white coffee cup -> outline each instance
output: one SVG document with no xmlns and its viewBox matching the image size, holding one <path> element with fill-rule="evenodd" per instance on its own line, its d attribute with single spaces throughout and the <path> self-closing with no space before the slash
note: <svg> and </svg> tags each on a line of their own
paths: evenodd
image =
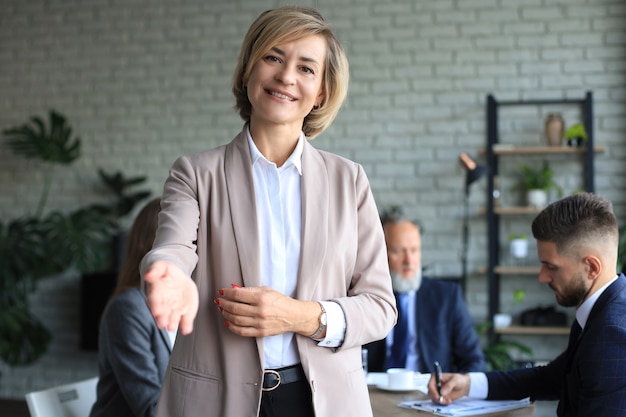
<svg viewBox="0 0 626 417">
<path fill-rule="evenodd" d="M 413 388 L 414 384 L 414 373 L 412 370 L 401 368 L 391 368 L 387 370 L 388 382 L 388 387 L 392 389 L 409 389 Z"/>
</svg>

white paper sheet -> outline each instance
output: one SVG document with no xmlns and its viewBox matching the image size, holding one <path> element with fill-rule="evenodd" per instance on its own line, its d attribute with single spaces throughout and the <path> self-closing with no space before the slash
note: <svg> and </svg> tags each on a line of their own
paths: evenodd
<svg viewBox="0 0 626 417">
<path fill-rule="evenodd" d="M 486 400 L 473 399 L 466 397 L 459 399 L 447 406 L 433 403 L 431 400 L 411 401 L 403 402 L 399 404 L 400 407 L 429 412 L 434 415 L 443 416 L 471 416 L 502 411 L 510 410 L 527 406 L 531 404 L 530 399 L 527 398 L 520 400 L 492 401 Z"/>
</svg>

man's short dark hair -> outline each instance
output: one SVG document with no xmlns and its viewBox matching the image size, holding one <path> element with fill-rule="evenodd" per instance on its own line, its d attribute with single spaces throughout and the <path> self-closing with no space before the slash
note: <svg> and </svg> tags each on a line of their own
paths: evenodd
<svg viewBox="0 0 626 417">
<path fill-rule="evenodd" d="M 611 202 L 604 198 L 590 193 L 581 193 L 566 197 L 547 206 L 532 222 L 532 233 L 536 240 L 555 243 L 557 250 L 561 251 L 571 245 L 590 237 L 596 237 L 602 239 L 615 239 L 616 245 L 619 233 L 617 222 Z"/>
</svg>

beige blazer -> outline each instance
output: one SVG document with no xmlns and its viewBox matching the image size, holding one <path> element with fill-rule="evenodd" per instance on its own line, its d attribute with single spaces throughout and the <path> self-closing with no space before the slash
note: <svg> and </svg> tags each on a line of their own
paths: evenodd
<svg viewBox="0 0 626 417">
<path fill-rule="evenodd" d="M 199 290 L 200 305 L 193 332 L 187 336 L 178 336 L 169 363 L 157 411 L 157 417 L 231 417 L 258 416 L 263 370 L 263 338 L 246 338 L 235 335 L 226 328 L 214 302 L 218 290 L 234 283 L 244 286 L 260 286 L 259 241 L 250 153 L 245 128 L 230 144 L 203 153 L 179 158 L 174 164 L 164 187 L 159 225 L 153 249 L 142 262 L 142 275 L 150 264 L 158 259 L 169 259 L 193 277 Z M 321 347 L 308 337 L 296 335 L 301 362 L 311 387 L 316 416 L 372 416 L 369 397 L 361 363 L 360 346 L 386 336 L 395 323 L 397 312 L 391 286 L 382 227 L 366 175 L 361 166 L 344 158 L 314 149 L 307 141 L 302 154 L 302 241 L 296 298 L 306 300 L 333 300 L 341 306 L 346 316 L 347 326 L 344 343 L 338 348 Z"/>
</svg>

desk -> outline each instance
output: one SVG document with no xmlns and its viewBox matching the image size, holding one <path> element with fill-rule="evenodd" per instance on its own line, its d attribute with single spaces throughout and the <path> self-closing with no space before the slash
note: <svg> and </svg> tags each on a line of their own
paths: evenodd
<svg viewBox="0 0 626 417">
<path fill-rule="evenodd" d="M 401 408 L 396 405 L 403 401 L 426 399 L 428 397 L 418 391 L 410 393 L 396 393 L 384 391 L 370 385 L 369 390 L 371 403 L 374 417 L 410 417 L 432 415 L 420 411 Z M 483 416 L 496 417 L 530 417 L 534 415 L 535 411 L 535 406 L 531 405 L 523 408 L 501 412 L 486 414 Z"/>
</svg>

